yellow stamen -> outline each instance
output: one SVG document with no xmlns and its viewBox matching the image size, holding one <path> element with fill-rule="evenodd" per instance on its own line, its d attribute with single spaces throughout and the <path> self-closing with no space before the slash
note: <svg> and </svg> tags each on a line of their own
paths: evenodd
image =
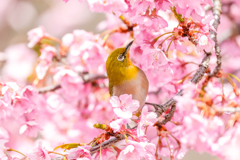
<svg viewBox="0 0 240 160">
<path fill-rule="evenodd" d="M 124 134 L 126 141 L 127 144 L 128 142 L 128 137 Z"/>
<path fill-rule="evenodd" d="M 231 76 L 234 78 L 240 83 L 240 79 L 236 76 L 230 73 L 227 74 Z"/>
</svg>

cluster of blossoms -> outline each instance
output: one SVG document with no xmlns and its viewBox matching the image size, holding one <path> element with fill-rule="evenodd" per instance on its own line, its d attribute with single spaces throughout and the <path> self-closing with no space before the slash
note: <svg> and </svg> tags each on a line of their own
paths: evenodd
<svg viewBox="0 0 240 160">
<path fill-rule="evenodd" d="M 10 56 L 2 71 L 3 75 L 0 84 L 0 159 L 41 159 L 50 160 L 55 158 L 84 160 L 99 159 L 109 160 L 142 159 L 159 159 L 163 157 L 168 157 L 182 159 L 189 149 L 201 152 L 208 152 L 224 159 L 233 160 L 240 156 L 237 150 L 240 146 L 239 114 L 240 102 L 238 84 L 240 74 L 238 65 L 240 44 L 239 35 L 232 35 L 231 39 L 223 40 L 220 44 L 223 56 L 223 69 L 211 80 L 206 72 L 202 80 L 197 85 L 189 84 L 188 80 L 197 69 L 205 53 L 216 52 L 214 48 L 215 42 L 209 37 L 210 31 L 217 32 L 212 26 L 213 18 L 211 11 L 206 12 L 204 7 L 213 5 L 211 0 L 201 0 L 195 1 L 185 0 L 150 0 L 146 1 L 138 0 L 87 0 L 90 10 L 98 12 L 106 12 L 106 20 L 100 23 L 98 29 L 106 30 L 101 34 L 95 34 L 82 30 L 75 30 L 59 39 L 46 32 L 45 27 L 38 27 L 28 32 L 29 41 L 28 46 L 37 52 L 38 59 L 34 58 L 34 53 L 23 45 L 12 46 L 4 51 Z M 171 110 L 167 110 L 163 115 L 158 115 L 154 107 L 146 105 L 139 111 L 139 101 L 132 99 L 132 95 L 109 96 L 105 62 L 110 52 L 117 48 L 124 46 L 128 39 L 134 39 L 130 54 L 132 62 L 146 73 L 150 84 L 147 102 L 160 104 L 166 101 L 176 94 L 180 89 L 184 89 L 183 96 L 174 97 L 178 101 L 172 120 L 165 125 L 158 123 L 163 120 Z M 224 30 L 240 23 L 238 13 L 225 13 L 217 35 L 222 36 Z M 20 79 L 10 72 L 19 69 L 29 72 Z M 123 138 L 110 146 L 101 148 L 102 144 L 119 136 Z M 225 10 L 230 6 L 236 10 L 240 8 L 240 2 L 232 0 L 231 4 L 226 4 Z M 208 71 L 215 65 L 216 57 L 209 66 Z M 25 63 L 15 67 L 16 62 L 24 60 Z M 91 150 L 100 144 L 100 149 L 95 151 Z M 12 53 L 20 53 L 12 60 Z M 229 27 L 224 27 L 226 20 L 230 23 Z M 32 72 L 29 68 L 34 68 Z"/>
</svg>

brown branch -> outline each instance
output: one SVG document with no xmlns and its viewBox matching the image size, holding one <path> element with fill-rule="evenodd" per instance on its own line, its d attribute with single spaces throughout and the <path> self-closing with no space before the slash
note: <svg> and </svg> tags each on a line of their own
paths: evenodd
<svg viewBox="0 0 240 160">
<path fill-rule="evenodd" d="M 105 79 L 108 77 L 106 75 L 100 74 L 92 74 L 94 75 L 88 74 L 90 75 L 86 75 L 83 77 L 84 83 L 84 84 L 95 81 L 96 80 L 101 79 Z"/>
<path fill-rule="evenodd" d="M 89 75 L 85 75 L 83 76 L 84 84 L 91 82 L 92 82 L 99 79 L 104 79 L 108 77 L 106 75 L 98 74 L 94 75 L 88 74 Z M 48 92 L 57 90 L 57 89 L 61 88 L 61 85 L 60 84 L 56 84 L 54 85 L 48 86 L 41 88 L 38 89 L 38 92 L 41 94 Z"/>
<path fill-rule="evenodd" d="M 121 140 L 125 139 L 125 136 L 121 134 L 118 134 L 118 135 L 108 140 L 103 142 L 102 144 L 101 142 L 101 149 L 103 149 L 107 148 L 113 144 Z M 100 144 L 95 146 L 94 146 L 90 149 L 90 153 L 91 155 L 95 153 L 100 150 Z"/>
<path fill-rule="evenodd" d="M 218 112 L 223 113 L 225 112 L 232 113 L 240 112 L 240 108 L 228 107 L 225 107 L 217 109 Z"/>
<path fill-rule="evenodd" d="M 57 89 L 61 88 L 61 85 L 60 84 L 56 84 L 54 85 L 48 86 L 41 88 L 38 89 L 38 92 L 41 94 L 48 92 L 57 90 Z"/>
<path fill-rule="evenodd" d="M 191 80 L 192 83 L 196 84 L 201 80 L 205 73 L 209 65 L 210 58 L 212 54 L 213 53 L 209 52 L 204 51 L 205 55 L 204 53 L 204 57 L 200 65 L 199 64 L 199 69 L 197 71 L 193 76 Z"/>
<path fill-rule="evenodd" d="M 213 72 L 209 74 L 209 78 L 210 78 L 217 75 L 218 72 L 220 71 L 222 62 L 221 57 L 222 59 L 220 52 L 221 52 L 220 48 L 218 44 L 217 37 L 217 33 L 215 31 L 211 31 L 210 33 L 210 37 L 215 43 L 215 53 L 217 58 L 217 62 L 216 62 L 217 64 Z M 222 10 L 222 5 L 221 0 L 213 0 L 213 4 L 214 4 L 213 8 L 213 12 L 214 20 L 213 26 L 217 32 L 218 26 L 220 23 L 220 17 Z"/>
<path fill-rule="evenodd" d="M 183 90 L 181 89 L 176 95 L 169 100 L 163 104 L 159 105 L 160 104 L 149 103 L 147 102 L 146 104 L 154 106 L 154 108 L 156 109 L 155 113 L 159 116 L 158 117 L 168 110 L 169 108 L 170 107 L 176 104 L 177 101 L 173 98 L 177 96 L 182 96 L 183 94 Z"/>
<path fill-rule="evenodd" d="M 160 125 L 164 125 L 168 122 L 170 121 L 173 116 L 176 109 L 176 105 L 172 105 L 172 106 L 168 114 L 164 116 L 164 119 L 160 121 L 159 120 L 157 124 Z"/>
</svg>

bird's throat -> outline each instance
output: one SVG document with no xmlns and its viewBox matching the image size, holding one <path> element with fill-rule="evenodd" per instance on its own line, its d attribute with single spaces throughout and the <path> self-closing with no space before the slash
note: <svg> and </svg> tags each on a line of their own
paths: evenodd
<svg viewBox="0 0 240 160">
<path fill-rule="evenodd" d="M 131 64 L 127 66 L 121 66 L 114 72 L 115 74 L 110 77 L 112 83 L 113 81 L 113 85 L 118 85 L 124 82 L 125 81 L 127 81 L 132 80 L 137 78 L 138 71 L 139 71 L 138 67 L 134 66 L 136 65 Z"/>
</svg>

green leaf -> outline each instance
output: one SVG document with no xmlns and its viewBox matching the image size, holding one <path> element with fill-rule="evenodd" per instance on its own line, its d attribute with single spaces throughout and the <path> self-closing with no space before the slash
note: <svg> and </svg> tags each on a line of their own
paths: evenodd
<svg viewBox="0 0 240 160">
<path fill-rule="evenodd" d="M 77 143 L 71 143 L 67 144 L 63 144 L 59 146 L 58 145 L 55 149 L 54 147 L 54 151 L 58 149 L 59 148 L 64 149 L 64 151 L 69 150 L 73 148 L 77 148 L 79 146 L 83 146 L 81 144 Z"/>
<path fill-rule="evenodd" d="M 97 123 L 92 126 L 95 128 L 105 130 L 107 126 L 105 124 L 101 124 Z"/>
</svg>

